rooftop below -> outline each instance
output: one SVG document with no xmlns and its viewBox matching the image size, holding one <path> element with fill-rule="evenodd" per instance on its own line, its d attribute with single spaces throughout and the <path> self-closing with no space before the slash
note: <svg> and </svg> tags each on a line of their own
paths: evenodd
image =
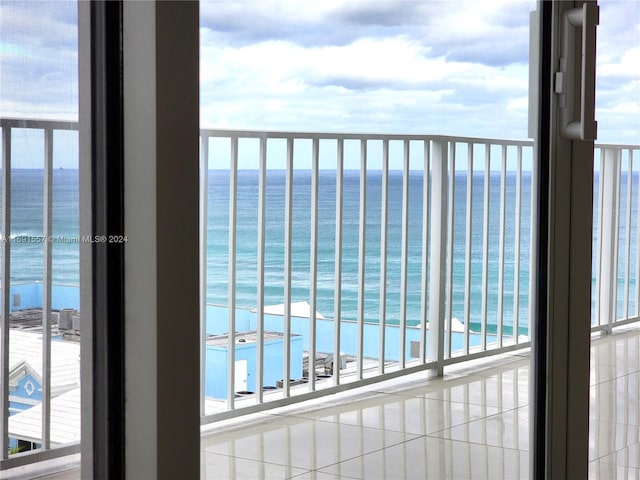
<svg viewBox="0 0 640 480">
<path fill-rule="evenodd" d="M 423 372 L 376 385 L 296 405 L 216 423 L 207 427 L 202 437 L 202 478 L 313 478 L 327 480 L 335 478 L 365 479 L 374 478 L 527 478 L 529 457 L 529 354 L 518 352 L 451 366 L 443 378 L 427 380 Z M 640 474 L 640 328 L 622 327 L 613 334 L 593 337 L 591 350 L 590 459 L 589 478 L 637 478 Z M 78 468 L 45 478 L 60 480 L 80 478 Z"/>
</svg>

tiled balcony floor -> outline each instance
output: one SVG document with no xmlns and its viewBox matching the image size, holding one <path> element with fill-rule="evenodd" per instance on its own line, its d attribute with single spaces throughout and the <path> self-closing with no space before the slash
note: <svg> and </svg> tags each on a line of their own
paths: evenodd
<svg viewBox="0 0 640 480">
<path fill-rule="evenodd" d="M 478 478 L 505 479 L 526 478 L 528 474 L 529 356 L 521 353 L 448 367 L 444 378 L 426 381 L 424 373 L 321 400 L 217 424 L 202 437 L 202 477 L 213 479 L 333 479 Z M 590 479 L 640 478 L 640 329 L 628 329 L 594 339 L 592 345 L 590 436 Z M 64 476 L 47 477 L 59 479 L 77 478 L 77 472 L 69 472 Z"/>
<path fill-rule="evenodd" d="M 422 373 L 341 396 L 334 396 L 313 403 L 251 416 L 251 420 L 221 425 L 202 438 L 202 478 L 260 479 L 266 478 L 332 479 L 477 478 L 528 478 L 529 356 L 521 353 L 447 368 L 443 379 L 427 380 Z M 592 346 L 590 454 L 590 478 L 640 478 L 640 330 L 618 330 L 614 335 L 594 338 Z"/>
</svg>

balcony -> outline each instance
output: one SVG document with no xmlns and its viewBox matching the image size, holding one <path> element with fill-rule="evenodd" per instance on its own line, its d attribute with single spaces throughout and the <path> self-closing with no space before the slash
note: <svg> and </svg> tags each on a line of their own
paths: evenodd
<svg viewBox="0 0 640 480">
<path fill-rule="evenodd" d="M 512 421 L 520 442 L 510 448 L 517 461 L 504 463 L 504 469 L 526 464 L 526 430 L 527 381 L 532 289 L 532 261 L 530 253 L 533 236 L 536 172 L 532 167 L 533 143 L 526 141 L 422 135 L 347 134 L 201 130 L 201 383 L 201 418 L 204 429 L 251 418 L 274 418 L 267 411 L 304 401 L 327 402 L 327 396 L 338 393 L 358 399 L 364 386 L 385 392 L 380 398 L 394 398 L 419 377 L 424 391 L 408 397 L 443 396 L 451 402 L 459 390 L 473 396 L 473 378 L 486 377 L 492 385 L 509 375 L 502 387 L 506 395 L 523 397 L 511 406 L 512 413 L 525 412 Z M 592 330 L 610 334 L 613 328 L 638 321 L 640 298 L 640 244 L 638 238 L 639 145 L 598 145 L 596 149 L 594 196 Z M 74 393 L 59 393 L 51 373 L 52 336 L 61 326 L 51 312 L 79 308 L 75 296 L 58 286 L 49 268 L 39 283 L 20 288 L 35 292 L 31 307 L 40 310 L 40 328 L 32 332 L 42 344 L 42 399 L 30 410 L 2 419 L 13 439 L 31 442 L 37 449 L 2 459 L 2 469 L 79 451 L 78 444 L 58 435 L 60 412 L 65 411 L 71 425 L 79 425 L 79 410 L 66 410 Z M 34 120 L 1 119 L 3 167 L 19 154 L 11 139 L 27 130 L 40 132 L 46 158 L 54 153 L 56 132 L 77 130 L 77 124 Z M 10 279 L 11 257 L 5 252 L 2 286 L 5 319 L 13 313 L 18 284 Z M 303 466 L 289 462 L 292 474 L 319 469 L 346 459 L 336 452 L 337 457 Z M 403 430 L 398 440 L 432 441 L 430 429 L 418 432 Z M 0 341 L 2 355 L 16 348 L 10 340 L 13 325 L 5 324 Z M 487 383 L 479 382 L 484 414 L 487 419 L 498 413 L 486 404 Z M 14 172 L 5 169 L 1 191 L 12 192 Z M 57 193 L 54 181 L 40 208 L 51 208 Z M 376 398 L 362 400 L 379 413 L 388 408 Z M 363 408 L 345 409 L 334 417 L 363 416 Z M 39 426 L 22 437 L 18 420 Z M 54 177 L 53 162 L 47 160 L 42 178 Z M 426 370 L 446 377 L 424 384 Z M 47 263 L 53 252 L 42 242 L 40 253 Z M 208 448 L 206 439 L 203 448 L 212 455 L 235 454 Z M 17 233 L 5 226 L 3 238 L 10 239 Z M 6 208 L 1 225 L 13 225 Z M 383 440 L 377 447 L 386 448 L 398 442 Z M 393 411 L 407 406 L 401 402 L 389 407 Z M 507 359 L 514 368 L 498 366 Z M 4 385 L 4 399 L 8 399 L 9 385 Z M 82 336 L 82 314 L 77 315 Z"/>
<path fill-rule="evenodd" d="M 529 422 L 529 359 L 526 351 L 509 353 L 448 367 L 443 378 L 427 380 L 423 374 L 413 374 L 380 383 L 373 388 L 357 389 L 334 396 L 323 397 L 298 406 L 272 410 L 218 422 L 204 429 L 201 444 L 201 478 L 336 478 L 528 478 Z M 621 326 L 611 335 L 595 335 L 591 348 L 590 425 L 589 478 L 634 478 L 639 472 L 637 435 L 640 362 L 640 332 L 634 325 Z M 80 479 L 78 468 L 44 478 Z"/>
<path fill-rule="evenodd" d="M 223 422 L 201 440 L 202 478 L 351 478 L 358 479 L 381 478 L 529 478 L 529 358 L 525 351 L 507 353 L 465 364 L 451 365 L 443 378 L 427 380 L 424 375 L 414 374 L 381 383 L 372 388 L 356 390 L 287 410 L 281 409 L 246 418 Z M 638 474 L 638 389 L 640 332 L 636 327 L 620 327 L 614 334 L 594 337 L 591 348 L 590 422 L 589 478 L 632 478 Z"/>
</svg>

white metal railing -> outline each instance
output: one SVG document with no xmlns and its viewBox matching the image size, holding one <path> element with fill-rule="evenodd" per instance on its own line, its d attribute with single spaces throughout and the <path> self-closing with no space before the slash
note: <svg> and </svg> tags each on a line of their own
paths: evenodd
<svg viewBox="0 0 640 480">
<path fill-rule="evenodd" d="M 2 318 L 0 332 L 0 377 L 2 378 L 0 388 L 0 471 L 30 463 L 80 452 L 79 443 L 60 445 L 53 445 L 51 441 L 52 407 L 52 393 L 57 385 L 52 385 L 52 245 L 53 203 L 53 178 L 54 132 L 63 131 L 78 131 L 77 122 L 17 119 L 0 119 L 0 127 L 2 131 L 2 178 L 0 187 L 2 192 L 1 234 L 2 238 L 2 267 L 1 290 Z M 9 384 L 11 323 L 9 319 L 12 306 L 11 289 L 11 276 L 12 212 L 17 206 L 12 204 L 13 183 L 12 159 L 18 148 L 12 145 L 13 132 L 22 129 L 39 130 L 43 132 L 43 159 L 42 164 L 43 174 L 42 235 L 41 249 L 43 270 L 42 277 L 42 291 L 41 366 L 40 390 L 41 398 L 38 406 L 41 410 L 40 417 L 39 438 L 31 440 L 39 445 L 38 449 L 23 453 L 9 454 L 9 425 L 10 399 Z"/>
<path fill-rule="evenodd" d="M 235 330 L 237 258 L 235 252 L 237 222 L 239 154 L 243 144 L 259 143 L 253 154 L 247 146 L 241 160 L 254 156 L 259 182 L 256 294 L 257 365 L 259 378 L 254 395 L 235 401 L 234 367 L 229 367 L 224 408 L 203 409 L 203 422 L 290 403 L 421 370 L 433 370 L 439 374 L 445 365 L 530 346 L 528 329 L 534 288 L 530 280 L 533 266 L 529 250 L 534 236 L 536 171 L 533 167 L 533 143 L 525 141 L 414 135 L 386 135 L 202 130 L 202 171 L 205 176 L 216 161 L 212 142 L 224 139 L 231 147 L 218 149 L 229 155 L 229 271 L 228 330 Z M 286 381 L 276 393 L 263 394 L 265 307 L 265 228 L 268 161 L 281 154 L 284 158 L 285 175 L 283 283 L 282 287 L 284 354 L 282 378 L 289 378 L 291 370 L 292 311 L 292 279 L 300 274 L 292 264 L 294 209 L 293 179 L 298 170 L 310 170 L 309 235 L 310 261 L 308 265 L 309 339 L 304 347 L 314 359 L 324 320 L 316 318 L 318 299 L 318 185 L 320 157 L 331 158 L 329 168 L 335 169 L 335 207 L 333 329 L 332 354 L 337 357 L 345 348 L 345 329 L 355 336 L 354 367 L 333 370 L 330 381 L 317 382 L 310 368 L 305 385 L 292 387 Z M 632 190 L 632 178 L 638 177 L 633 161 L 639 146 L 600 145 L 601 163 L 596 166 L 594 229 L 594 273 L 597 283 L 595 331 L 638 320 L 639 274 L 637 231 L 638 194 Z M 354 319 L 345 319 L 342 307 L 344 267 L 345 143 L 352 142 L 350 163 L 358 159 L 357 311 Z M 388 241 L 390 164 L 394 161 L 389 149 L 394 143 L 402 177 L 400 221 L 401 225 L 400 252 L 391 260 Z M 369 197 L 372 149 L 379 153 L 380 193 L 380 254 L 367 251 L 371 210 Z M 400 316 L 395 326 L 388 323 L 388 265 L 398 260 Z M 416 226 L 410 214 L 418 204 L 412 192 L 416 175 L 422 182 L 420 256 L 408 246 L 408 231 Z M 370 286 L 367 270 L 372 263 L 378 263 L 378 304 L 372 304 L 365 291 Z M 615 316 L 616 283 L 615 278 L 624 283 L 623 318 Z M 417 285 L 406 280 L 410 259 L 420 263 L 420 280 Z M 417 326 L 408 314 L 409 296 L 415 300 L 418 291 L 420 305 Z M 618 222 L 620 193 L 626 194 L 626 228 L 621 230 Z M 378 351 L 372 354 L 364 338 L 371 329 L 378 330 Z M 621 171 L 618 157 L 627 159 L 627 192 L 620 192 Z M 227 352 L 227 365 L 235 365 L 236 350 L 230 334 Z M 629 316 L 629 286 L 635 285 L 635 315 Z M 397 357 L 389 360 L 389 337 L 398 342 Z M 407 360 L 410 339 L 419 346 L 417 355 Z M 480 306 L 480 325 L 474 325 L 473 304 Z M 624 242 L 624 254 L 618 258 L 618 242 Z M 368 309 L 377 310 L 377 319 L 365 314 Z M 611 203 L 611 210 L 604 209 L 602 201 Z M 278 140 L 286 143 L 286 150 L 277 146 Z M 454 321 L 459 314 L 462 326 Z"/>
<path fill-rule="evenodd" d="M 445 365 L 528 346 L 529 295 L 521 293 L 533 288 L 528 280 L 532 261 L 523 235 L 533 235 L 531 206 L 535 197 L 531 142 L 421 135 L 346 134 L 201 130 L 203 184 L 212 189 L 207 178 L 212 166 L 229 170 L 228 201 L 228 271 L 227 318 L 217 318 L 228 334 L 225 409 L 209 415 L 203 401 L 204 422 L 232 415 L 239 401 L 244 412 L 290 403 L 415 371 L 433 369 L 440 372 Z M 294 387 L 284 380 L 279 391 L 265 395 L 261 387 L 266 360 L 264 350 L 265 315 L 266 197 L 270 161 L 285 168 L 283 217 L 284 249 L 281 266 L 283 278 L 281 288 L 283 352 L 282 379 L 291 378 L 291 342 L 296 330 L 308 335 L 304 348 L 313 365 L 326 320 L 317 318 L 319 245 L 318 234 L 321 158 L 330 166 L 336 199 L 322 195 L 323 202 L 335 203 L 333 269 L 332 341 L 329 353 L 338 358 L 346 349 L 345 333 L 350 331 L 353 366 L 347 369 L 333 368 L 331 380 L 318 382 L 311 365 L 303 386 Z M 256 295 L 255 331 L 257 336 L 255 393 L 248 399 L 236 399 L 235 383 L 238 256 L 237 252 L 238 206 L 250 200 L 238 197 L 239 164 L 252 157 L 258 186 L 255 265 Z M 355 318 L 345 319 L 343 305 L 345 195 L 358 195 L 357 210 L 357 265 L 352 267 L 357 278 Z M 300 171 L 309 176 L 309 258 L 303 272 L 292 265 L 294 205 L 301 198 L 294 193 L 293 178 Z M 400 204 L 400 252 L 389 258 L 389 183 L 392 157 L 397 157 L 401 171 Z M 292 282 L 303 273 L 308 275 L 309 318 L 294 323 L 308 322 L 308 327 L 292 326 L 292 297 Z M 392 326 L 388 320 L 388 267 L 391 261 L 399 262 L 399 316 Z M 380 221 L 379 254 L 367 250 L 372 211 Z M 357 191 L 345 191 L 345 161 L 359 167 Z M 380 267 L 376 272 L 379 303 L 372 305 L 366 290 L 371 287 L 367 270 L 373 262 Z M 380 199 L 369 196 L 371 171 L 380 174 Z M 408 269 L 417 261 L 419 265 L 419 282 L 408 282 Z M 469 305 L 479 300 L 481 307 L 477 329 L 472 327 L 474 316 Z M 412 228 L 422 232 L 418 245 L 409 246 L 409 232 Z M 203 360 L 206 356 L 207 317 L 203 309 Z M 419 296 L 418 315 L 409 316 L 409 304 Z M 368 336 L 376 330 L 378 350 L 372 353 Z M 419 201 L 412 195 L 416 178 L 422 186 Z M 417 226 L 411 212 L 421 209 L 421 220 Z M 513 189 L 513 206 L 508 204 L 507 189 Z M 475 191 L 483 192 L 480 205 L 474 197 Z M 210 202 L 203 197 L 202 209 L 206 212 Z M 527 198 L 527 215 L 523 215 L 523 197 Z M 481 269 L 481 284 L 472 280 Z M 530 169 L 523 175 L 523 157 Z M 481 243 L 473 238 L 475 232 L 481 233 Z M 351 146 L 348 160 L 345 153 L 347 143 Z M 203 257 L 203 272 L 207 271 L 207 259 Z M 523 181 L 530 194 L 523 196 Z M 379 167 L 370 168 L 374 156 Z M 521 296 L 526 296 L 523 316 Z M 456 240 L 463 239 L 461 253 Z M 482 262 L 476 259 L 481 248 Z M 489 293 L 494 284 L 498 293 Z M 366 312 L 376 310 L 375 318 Z M 461 262 L 463 281 L 459 280 Z M 204 382 L 213 372 L 202 376 Z M 490 258 L 490 249 L 498 254 Z M 509 256 L 509 274 L 505 264 Z M 370 204 L 380 202 L 375 210 Z M 486 321 L 493 314 L 495 322 Z"/>
<path fill-rule="evenodd" d="M 640 224 L 640 166 L 637 161 L 640 157 L 640 145 L 596 145 L 596 163 L 598 167 L 596 203 L 594 225 L 594 263 L 595 278 L 593 295 L 592 324 L 594 329 L 610 332 L 613 327 L 640 320 L 640 242 L 638 241 Z"/>
<path fill-rule="evenodd" d="M 317 397 L 426 369 L 440 374 L 446 365 L 529 346 L 532 259 L 529 250 L 534 233 L 536 176 L 531 142 L 442 136 L 201 130 L 201 359 L 201 414 L 203 423 Z M 639 194 L 638 146 L 598 145 L 597 150 L 594 221 L 594 330 L 609 330 L 615 326 L 637 320 L 640 295 Z M 0 332 L 2 455 L 0 469 L 78 451 L 78 444 L 54 448 L 47 439 L 50 434 L 50 338 L 43 334 L 43 447 L 30 454 L 8 455 L 8 386 L 9 322 L 3 322 Z M 77 130 L 77 123 L 1 119 L 3 176 L 2 238 L 10 237 L 12 130 L 25 128 L 43 130 L 47 159 L 53 150 L 53 130 Z M 238 380 L 247 368 L 239 351 L 244 330 L 254 331 L 253 393 L 237 398 Z M 227 333 L 224 371 L 212 369 L 210 362 L 210 337 Z M 8 318 L 10 265 L 9 243 L 3 243 L 3 318 Z M 315 359 L 322 354 L 333 354 L 329 378 L 316 374 Z M 220 299 L 210 272 L 221 265 L 220 258 L 226 259 L 222 268 L 226 290 Z M 224 395 L 206 394 L 212 376 L 222 378 Z M 250 261 L 247 268 L 247 212 L 252 209 Z M 303 298 L 309 305 L 308 315 L 300 317 L 293 306 Z M 308 372 L 304 376 L 298 363 L 301 349 L 308 358 Z M 270 385 L 274 361 L 279 371 L 280 386 Z M 45 292 L 51 289 L 51 267 L 45 267 Z M 269 303 L 282 303 L 280 315 L 270 314 Z M 253 286 L 253 303 L 246 300 L 247 279 Z M 271 347 L 274 333 L 280 342 L 275 358 Z M 43 310 L 50 311 L 50 295 L 43 295 Z M 305 262 L 300 262 L 299 245 L 306 245 Z M 47 161 L 45 178 L 51 177 L 52 162 Z M 223 221 L 210 221 L 224 209 Z M 44 208 L 52 208 L 49 193 Z M 248 185 L 246 168 L 252 169 Z M 211 167 L 223 167 L 224 175 Z"/>
</svg>

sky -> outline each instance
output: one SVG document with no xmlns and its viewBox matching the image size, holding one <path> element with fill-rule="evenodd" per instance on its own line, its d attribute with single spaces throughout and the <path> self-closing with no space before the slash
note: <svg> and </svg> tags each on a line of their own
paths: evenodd
<svg viewBox="0 0 640 480">
<path fill-rule="evenodd" d="M 302 0 L 235 0 L 201 2 L 201 127 L 212 128 L 306 131 L 440 134 L 513 139 L 527 139 L 528 99 L 529 12 L 535 8 L 535 0 L 477 2 L 389 0 L 363 0 L 310 2 Z M 77 119 L 77 14 L 75 2 L 0 1 L 0 116 Z M 600 0 L 600 26 L 598 30 L 596 116 L 599 123 L 599 142 L 640 144 L 640 0 Z M 28 148 L 36 148 L 32 137 L 20 140 Z M 53 160 L 63 166 L 67 161 L 62 154 Z"/>
<path fill-rule="evenodd" d="M 446 134 L 519 139 L 527 138 L 528 102 L 529 14 L 536 6 L 535 1 L 456 2 L 452 1 L 338 1 L 310 2 L 261 0 L 257 2 L 203 2 L 201 10 L 201 122 L 203 126 L 233 128 Z M 598 116 L 602 141 L 640 143 L 640 1 L 613 2 L 602 0 L 598 46 Z"/>
</svg>

